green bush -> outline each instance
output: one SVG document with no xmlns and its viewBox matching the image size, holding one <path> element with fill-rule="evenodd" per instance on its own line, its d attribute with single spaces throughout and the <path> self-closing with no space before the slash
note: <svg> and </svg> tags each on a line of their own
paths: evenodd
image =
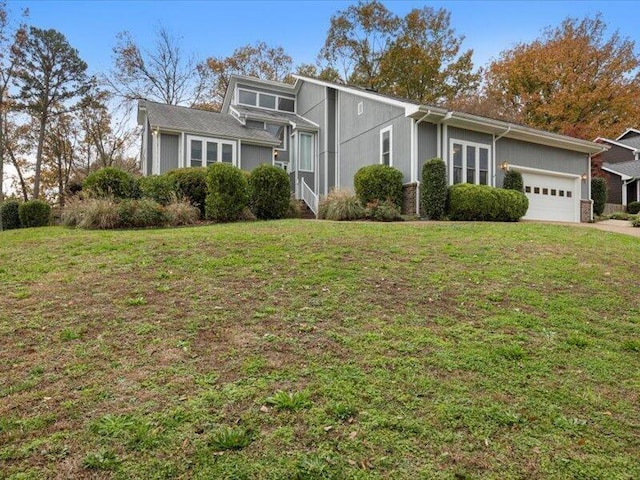
<svg viewBox="0 0 640 480">
<path fill-rule="evenodd" d="M 249 204 L 252 211 L 258 219 L 277 219 L 285 217 L 289 209 L 291 196 L 289 176 L 283 169 L 267 164 L 262 164 L 254 169 L 250 174 L 248 179 L 249 191 Z"/>
<path fill-rule="evenodd" d="M 144 198 L 149 198 L 162 205 L 166 206 L 177 196 L 172 179 L 164 175 L 154 175 L 152 176 L 143 177 L 138 180 L 141 196 Z"/>
<path fill-rule="evenodd" d="M 447 200 L 448 192 L 445 162 L 438 158 L 433 158 L 425 163 L 422 170 L 421 199 L 421 206 L 425 216 L 430 219 L 435 220 L 440 220 L 444 218 L 446 214 Z"/>
<path fill-rule="evenodd" d="M 16 200 L 6 200 L 0 204 L 0 218 L 2 230 L 17 229 L 21 227 L 19 212 L 19 208 L 20 202 Z"/>
<path fill-rule="evenodd" d="M 175 199 L 165 207 L 165 209 L 169 225 L 173 226 L 192 225 L 198 221 L 200 217 L 200 213 L 199 209 L 190 203 L 188 199 L 183 198 L 181 199 Z"/>
<path fill-rule="evenodd" d="M 92 195 L 98 197 L 111 197 L 128 199 L 139 198 L 140 194 L 138 183 L 135 177 L 129 173 L 119 169 L 111 167 L 106 167 L 91 174 L 83 181 L 83 191 L 87 191 Z"/>
<path fill-rule="evenodd" d="M 517 221 L 526 214 L 528 207 L 528 199 L 523 193 L 512 190 L 507 190 L 484 185 L 464 184 L 458 184 L 449 188 L 449 217 L 453 220 L 480 221 Z"/>
<path fill-rule="evenodd" d="M 374 221 L 387 222 L 398 221 L 402 220 L 401 212 L 399 208 L 389 200 L 387 200 L 382 202 L 378 201 L 371 202 L 366 206 L 364 214 L 365 218 Z"/>
<path fill-rule="evenodd" d="M 598 216 L 602 215 L 604 211 L 607 198 L 607 187 L 606 180 L 601 177 L 594 177 L 591 181 L 591 197 L 593 201 L 593 211 L 594 215 Z"/>
<path fill-rule="evenodd" d="M 365 218 L 365 210 L 356 196 L 350 192 L 345 190 L 333 190 L 327 196 L 323 197 L 319 203 L 318 214 L 318 219 L 323 219 L 339 221 L 360 220 Z"/>
<path fill-rule="evenodd" d="M 142 228 L 159 226 L 163 226 L 167 224 L 169 220 L 164 208 L 160 204 L 153 200 L 146 198 L 138 200 L 125 199 L 117 204 L 118 222 L 118 228 Z"/>
<path fill-rule="evenodd" d="M 640 219 L 639 217 L 635 217 L 635 218 L 631 220 L 631 223 L 633 227 L 640 227 Z"/>
<path fill-rule="evenodd" d="M 241 218 L 243 211 L 248 205 L 249 196 L 247 178 L 240 169 L 232 165 L 225 163 L 216 163 L 207 167 L 207 194 L 205 202 L 205 208 L 206 218 L 212 220 L 220 222 L 227 222 L 239 220 Z"/>
<path fill-rule="evenodd" d="M 377 200 L 381 202 L 389 200 L 399 208 L 401 208 L 403 196 L 402 190 L 403 182 L 403 176 L 401 172 L 395 168 L 384 165 L 370 165 L 359 169 L 354 176 L 354 185 L 357 196 L 363 206 Z"/>
<path fill-rule="evenodd" d="M 522 175 L 520 172 L 512 170 L 507 170 L 504 175 L 503 182 L 503 188 L 518 191 L 524 193 L 524 185 Z"/>
<path fill-rule="evenodd" d="M 199 209 L 202 219 L 205 215 L 205 201 L 207 194 L 207 186 L 206 182 L 207 172 L 206 168 L 184 168 L 172 170 L 164 174 L 172 183 L 176 193 L 179 197 L 183 197 L 189 199 L 191 203 Z"/>
<path fill-rule="evenodd" d="M 640 211 L 640 202 L 635 201 L 637 202 L 632 202 L 627 205 L 627 213 L 634 215 L 639 213 Z"/>
<path fill-rule="evenodd" d="M 39 200 L 32 200 L 26 202 L 20 203 L 18 211 L 19 211 L 20 224 L 24 228 L 48 226 L 50 223 L 51 207 L 46 202 Z"/>
</svg>

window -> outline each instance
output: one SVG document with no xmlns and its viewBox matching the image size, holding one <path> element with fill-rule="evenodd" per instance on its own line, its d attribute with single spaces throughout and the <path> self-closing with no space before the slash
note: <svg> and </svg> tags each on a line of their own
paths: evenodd
<svg viewBox="0 0 640 480">
<path fill-rule="evenodd" d="M 567 198 L 571 198 L 572 196 L 572 192 L 570 191 L 566 191 L 566 196 Z"/>
<path fill-rule="evenodd" d="M 548 188 L 543 188 L 542 190 L 542 194 L 544 195 L 548 195 Z"/>
<path fill-rule="evenodd" d="M 299 135 L 299 165 L 298 163 L 299 170 L 304 171 L 313 172 L 313 158 L 314 154 L 313 145 L 313 134 L 301 133 Z"/>
<path fill-rule="evenodd" d="M 531 186 L 525 186 L 525 193 L 531 193 Z"/>
<path fill-rule="evenodd" d="M 392 166 L 392 126 L 390 126 L 385 128 L 380 131 L 380 163 L 388 166 Z"/>
<path fill-rule="evenodd" d="M 490 170 L 489 165 L 490 151 L 490 147 L 486 145 L 458 140 L 451 140 L 450 145 L 451 158 L 450 169 L 450 180 L 452 184 L 467 183 L 489 185 L 490 181 Z"/>
<path fill-rule="evenodd" d="M 556 189 L 551 189 L 550 191 L 551 196 L 556 196 Z"/>
<path fill-rule="evenodd" d="M 540 194 L 540 188 L 538 187 L 534 187 L 534 194 Z"/>
<path fill-rule="evenodd" d="M 264 129 L 270 133 L 280 140 L 280 145 L 276 149 L 286 150 L 286 126 L 266 123 Z"/>
<path fill-rule="evenodd" d="M 188 162 L 188 166 L 195 167 L 205 167 L 217 162 L 235 163 L 235 142 L 227 140 L 188 136 L 188 150 L 187 154 Z"/>
<path fill-rule="evenodd" d="M 250 106 L 255 106 L 271 110 L 276 110 L 290 112 L 295 112 L 295 101 L 293 98 L 280 96 L 273 94 L 265 93 L 242 89 L 238 89 L 238 104 Z"/>
<path fill-rule="evenodd" d="M 358 115 L 362 115 L 363 113 L 363 103 L 362 101 L 357 104 L 357 113 Z"/>
</svg>

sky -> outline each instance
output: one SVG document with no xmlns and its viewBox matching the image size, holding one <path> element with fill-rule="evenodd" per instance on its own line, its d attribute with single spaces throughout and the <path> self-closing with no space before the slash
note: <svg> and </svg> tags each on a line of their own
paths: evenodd
<svg viewBox="0 0 640 480">
<path fill-rule="evenodd" d="M 91 73 L 106 72 L 112 65 L 112 51 L 118 31 L 129 31 L 140 46 L 152 49 L 155 29 L 162 26 L 181 39 L 183 49 L 202 59 L 213 56 L 228 56 L 238 47 L 261 40 L 272 46 L 282 46 L 294 60 L 294 64 L 313 63 L 324 42 L 331 16 L 355 2 L 331 1 L 141 1 L 134 0 L 108 1 L 8 1 L 9 8 L 15 19 L 23 8 L 30 9 L 29 23 L 42 28 L 54 28 L 63 33 L 88 64 Z M 391 0 L 383 3 L 397 15 L 403 15 L 412 9 L 426 5 L 435 8 L 445 8 L 451 12 L 451 24 L 457 34 L 465 36 L 463 50 L 474 49 L 474 65 L 483 66 L 502 52 L 520 42 L 527 42 L 537 38 L 545 27 L 558 25 L 567 16 L 582 17 L 600 12 L 611 31 L 618 29 L 622 37 L 628 37 L 640 44 L 640 30 L 629 19 L 629 11 L 638 9 L 640 2 L 626 1 L 458 1 L 428 2 Z"/>
</svg>

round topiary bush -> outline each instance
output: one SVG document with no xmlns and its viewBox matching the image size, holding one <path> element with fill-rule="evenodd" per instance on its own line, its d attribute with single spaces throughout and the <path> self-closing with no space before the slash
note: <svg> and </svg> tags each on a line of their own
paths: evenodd
<svg viewBox="0 0 640 480">
<path fill-rule="evenodd" d="M 484 185 L 464 184 L 458 184 L 449 188 L 449 208 L 448 215 L 452 220 L 475 221 L 517 221 L 526 214 L 528 207 L 528 199 L 523 193 L 511 190 L 496 188 Z"/>
<path fill-rule="evenodd" d="M 2 230 L 17 229 L 21 227 L 19 212 L 19 208 L 20 202 L 16 200 L 6 200 L 0 204 L 0 218 Z"/>
<path fill-rule="evenodd" d="M 48 226 L 50 222 L 51 207 L 46 202 L 39 200 L 33 200 L 25 202 L 19 204 L 19 217 L 21 226 L 25 228 Z"/>
<path fill-rule="evenodd" d="M 212 220 L 220 222 L 227 222 L 239 220 L 241 218 L 243 211 L 248 205 L 249 196 L 247 178 L 240 169 L 232 165 L 225 163 L 216 163 L 207 167 L 207 194 L 205 202 L 205 210 L 206 218 Z"/>
<path fill-rule="evenodd" d="M 262 164 L 254 169 L 251 173 L 248 179 L 249 193 L 249 207 L 258 219 L 277 219 L 286 217 L 289 209 L 291 196 L 289 176 L 283 169 L 267 164 Z"/>
<path fill-rule="evenodd" d="M 359 169 L 354 176 L 354 185 L 356 194 L 362 205 L 366 205 L 375 201 L 383 202 L 389 200 L 399 208 L 402 208 L 402 195 L 403 177 L 402 172 L 392 167 L 384 165 L 370 165 Z"/>
<path fill-rule="evenodd" d="M 598 216 L 602 215 L 604 211 L 607 198 L 607 184 L 605 179 L 601 177 L 594 177 L 591 181 L 591 197 L 593 201 L 593 211 L 594 215 Z"/>
<path fill-rule="evenodd" d="M 627 213 L 632 214 L 634 215 L 639 213 L 640 211 L 640 202 L 635 201 L 637 202 L 632 202 L 627 205 Z"/>
<path fill-rule="evenodd" d="M 434 220 L 440 220 L 444 218 L 446 214 L 446 210 L 448 191 L 446 175 L 446 165 L 440 158 L 433 158 L 425 163 L 422 170 L 421 199 L 421 204 L 424 215 L 428 218 Z"/>
<path fill-rule="evenodd" d="M 160 204 L 165 206 L 169 204 L 177 195 L 172 179 L 167 176 L 152 175 L 152 176 L 143 177 L 138 180 L 141 196 L 145 198 L 151 199 Z"/>
<path fill-rule="evenodd" d="M 207 187 L 206 183 L 207 169 L 200 166 L 200 168 L 184 168 L 172 170 L 164 174 L 172 183 L 176 193 L 180 197 L 187 198 L 195 206 L 200 210 L 201 217 L 205 217 L 205 201 L 207 193 Z"/>
<path fill-rule="evenodd" d="M 139 198 L 140 195 L 138 183 L 135 177 L 129 173 L 113 167 L 106 167 L 91 174 L 83 181 L 83 190 L 88 192 L 92 195 L 98 197 L 133 198 Z"/>
<path fill-rule="evenodd" d="M 504 175 L 503 184 L 503 189 L 508 189 L 518 191 L 524 193 L 524 185 L 522 175 L 520 172 L 513 170 L 507 170 Z"/>
</svg>

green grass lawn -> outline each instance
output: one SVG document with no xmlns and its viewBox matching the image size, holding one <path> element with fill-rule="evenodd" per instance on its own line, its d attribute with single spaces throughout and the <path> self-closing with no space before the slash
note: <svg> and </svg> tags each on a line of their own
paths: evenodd
<svg viewBox="0 0 640 480">
<path fill-rule="evenodd" d="M 583 228 L 529 224 L 340 223 L 292 220 L 163 230 L 91 232 L 49 228 L 0 233 L 0 478 L 184 478 L 283 479 L 527 478 L 640 479 L 640 239 Z"/>
</svg>

